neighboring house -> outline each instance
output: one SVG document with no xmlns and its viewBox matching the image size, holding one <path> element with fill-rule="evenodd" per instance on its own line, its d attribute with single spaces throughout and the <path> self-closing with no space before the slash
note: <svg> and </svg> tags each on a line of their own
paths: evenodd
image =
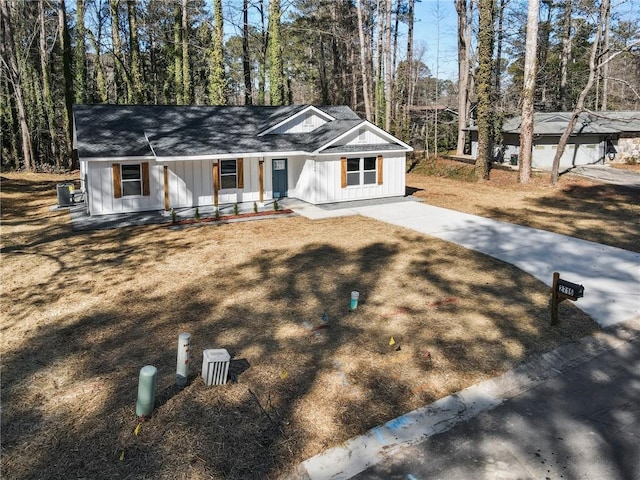
<svg viewBox="0 0 640 480">
<path fill-rule="evenodd" d="M 261 204 L 268 200 L 290 196 L 315 204 L 405 195 L 406 153 L 412 151 L 411 147 L 373 124 L 362 119 L 346 106 L 315 107 L 310 105 L 281 106 L 159 106 L 75 105 L 74 110 L 74 147 L 77 151 L 88 212 L 93 215 L 190 207 L 255 202 Z"/>
<path fill-rule="evenodd" d="M 603 112 L 585 112 L 581 113 L 560 160 L 560 168 L 565 169 L 580 165 L 603 163 L 610 160 L 611 154 L 615 154 L 615 161 L 622 161 L 633 156 L 640 159 L 640 111 Z M 571 112 L 551 112 L 549 113 L 536 113 L 534 117 L 534 132 L 532 162 L 533 168 L 551 169 L 559 140 L 565 129 L 572 114 Z M 519 153 L 520 116 L 506 121 L 502 130 L 503 144 L 494 160 L 516 164 Z M 477 152 L 477 126 L 470 129 L 472 144 L 472 154 L 475 158 Z"/>
</svg>

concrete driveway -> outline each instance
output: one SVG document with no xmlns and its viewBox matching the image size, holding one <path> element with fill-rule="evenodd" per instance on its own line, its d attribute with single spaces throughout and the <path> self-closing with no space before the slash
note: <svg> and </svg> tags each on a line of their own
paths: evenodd
<svg viewBox="0 0 640 480">
<path fill-rule="evenodd" d="M 551 285 L 554 271 L 558 271 L 563 279 L 584 285 L 585 289 L 584 298 L 578 299 L 577 306 L 589 314 L 603 327 L 627 320 L 640 314 L 640 254 L 562 235 L 414 202 L 405 202 L 398 204 L 376 205 L 354 208 L 354 211 L 362 215 L 452 242 L 512 264 L 537 278 L 546 284 Z"/>
<path fill-rule="evenodd" d="M 633 171 L 613 168 L 607 165 L 590 165 L 586 166 L 580 166 L 571 170 L 571 173 L 577 175 L 606 183 L 621 185 L 640 190 L 640 173 Z"/>
<path fill-rule="evenodd" d="M 415 202 L 403 202 L 380 205 L 348 206 L 341 213 L 351 212 L 449 241 L 515 265 L 550 286 L 554 270 L 560 272 L 562 278 L 585 285 L 585 296 L 576 304 L 606 329 L 597 334 L 561 347 L 498 377 L 475 385 L 390 421 L 300 464 L 289 478 L 299 480 L 366 478 L 378 479 L 475 478 L 492 479 L 555 478 L 640 478 L 637 474 L 640 463 L 640 440 L 637 435 L 640 411 L 638 366 L 640 346 L 640 254 L 544 231 L 475 216 Z"/>
</svg>

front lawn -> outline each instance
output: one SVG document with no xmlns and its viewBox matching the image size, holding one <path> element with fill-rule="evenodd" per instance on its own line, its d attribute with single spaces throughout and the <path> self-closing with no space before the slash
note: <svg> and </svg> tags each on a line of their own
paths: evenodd
<svg viewBox="0 0 640 480">
<path fill-rule="evenodd" d="M 591 318 L 566 301 L 560 307 L 561 325 L 549 327 L 548 286 L 505 263 L 414 232 L 361 217 L 347 217 L 317 221 L 296 217 L 174 230 L 162 225 L 78 233 L 71 232 L 69 213 L 48 211 L 55 202 L 56 175 L 2 174 L 2 343 L 2 473 L 7 478 L 184 478 L 257 479 L 278 477 L 305 459 L 385 421 L 502 372 L 539 354 L 595 331 Z M 138 371 L 147 363 L 158 367 L 158 389 L 154 415 L 136 431 L 135 405 Z M 225 348 L 232 354 L 232 383 L 206 388 L 199 376 L 204 348 Z M 191 332 L 192 375 L 185 390 L 174 388 L 177 339 L 180 332 Z M 360 291 L 360 306 L 349 313 L 350 291 Z"/>
</svg>

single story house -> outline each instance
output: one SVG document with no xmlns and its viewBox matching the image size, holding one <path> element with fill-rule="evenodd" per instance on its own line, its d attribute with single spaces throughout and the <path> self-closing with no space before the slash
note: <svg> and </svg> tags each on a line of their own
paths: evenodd
<svg viewBox="0 0 640 480">
<path fill-rule="evenodd" d="M 623 161 L 631 156 L 640 159 L 640 111 L 605 111 L 601 112 L 584 112 L 580 114 L 560 161 L 560 168 L 565 169 L 580 165 L 603 163 L 613 158 L 617 161 Z M 551 170 L 558 143 L 567 126 L 572 114 L 571 112 L 534 113 L 534 133 L 532 159 L 532 167 Z M 519 141 L 521 118 L 516 117 L 505 121 L 502 131 L 503 144 L 496 152 L 495 161 L 517 164 L 520 146 Z M 473 157 L 477 154 L 477 126 L 470 129 L 471 134 Z"/>
<path fill-rule="evenodd" d="M 359 116 L 346 106 L 170 106 L 76 105 L 74 109 L 74 144 L 80 164 L 81 180 L 88 211 L 92 216 L 106 214 L 252 202 L 261 204 L 267 200 L 290 196 L 315 204 L 405 195 L 406 153 L 413 150 L 410 146 Z"/>
</svg>

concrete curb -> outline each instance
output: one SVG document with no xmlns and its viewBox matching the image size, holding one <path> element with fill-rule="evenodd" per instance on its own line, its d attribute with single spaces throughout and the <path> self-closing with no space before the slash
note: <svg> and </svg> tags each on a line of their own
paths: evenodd
<svg viewBox="0 0 640 480">
<path fill-rule="evenodd" d="M 529 362 L 492 379 L 477 384 L 392 420 L 344 443 L 302 462 L 288 475 L 281 478 L 288 480 L 348 479 L 391 456 L 403 447 L 418 443 L 434 435 L 447 431 L 458 423 L 466 421 L 485 411 L 491 410 L 511 399 L 566 371 L 585 363 L 640 336 L 640 315 L 599 331 L 576 342 L 564 345 Z"/>
</svg>

